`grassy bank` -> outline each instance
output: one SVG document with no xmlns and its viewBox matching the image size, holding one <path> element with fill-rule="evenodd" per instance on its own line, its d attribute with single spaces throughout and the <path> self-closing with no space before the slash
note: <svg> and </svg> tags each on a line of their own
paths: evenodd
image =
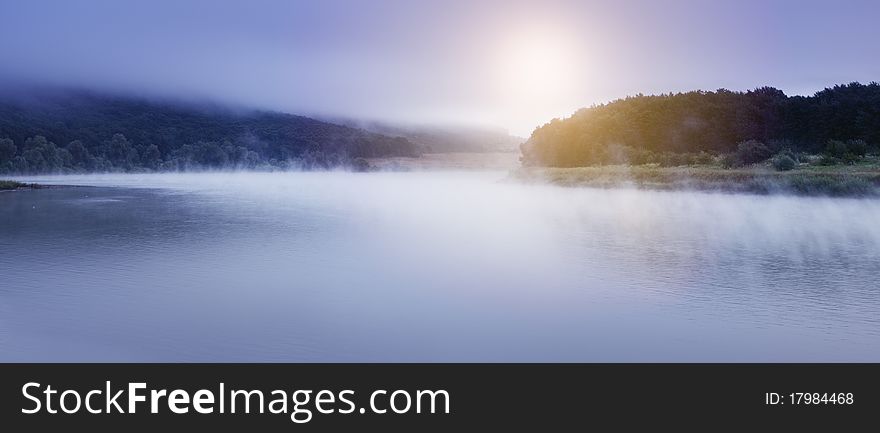
<svg viewBox="0 0 880 433">
<path fill-rule="evenodd" d="M 858 197 L 880 196 L 880 166 L 868 165 L 820 167 L 809 166 L 788 171 L 777 171 L 765 166 L 757 166 L 735 169 L 725 169 L 714 166 L 661 167 L 652 165 L 634 166 L 619 165 L 607 166 L 567 168 L 521 168 L 513 172 L 513 177 L 520 180 L 548 182 L 556 185 L 573 187 L 580 186 L 603 188 L 630 187 L 671 190 L 700 190 L 762 194 L 781 193 L 804 195 L 848 196 Z"/>
</svg>

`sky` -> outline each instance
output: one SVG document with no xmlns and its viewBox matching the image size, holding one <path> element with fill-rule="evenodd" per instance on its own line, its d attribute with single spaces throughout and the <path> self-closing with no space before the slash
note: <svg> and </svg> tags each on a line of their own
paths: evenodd
<svg viewBox="0 0 880 433">
<path fill-rule="evenodd" d="M 158 0 L 138 1 L 108 0 L 0 0 L 0 79 L 10 83 L 30 83 L 78 87 L 150 96 L 201 100 L 302 114 L 412 123 L 485 125 L 505 128 L 514 135 L 527 136 L 536 127 L 556 117 L 566 117 L 579 108 L 638 93 L 651 94 L 702 89 L 745 90 L 770 84 L 790 94 L 811 94 L 833 84 L 880 80 L 880 1 L 872 0 L 714 0 L 503 1 L 333 0 L 310 1 L 280 0 Z"/>
</svg>

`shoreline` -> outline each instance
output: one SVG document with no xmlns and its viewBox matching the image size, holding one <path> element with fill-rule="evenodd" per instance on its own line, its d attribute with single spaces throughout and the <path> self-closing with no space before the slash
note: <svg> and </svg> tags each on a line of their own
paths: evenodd
<svg viewBox="0 0 880 433">
<path fill-rule="evenodd" d="M 725 169 L 717 166 L 699 165 L 672 167 L 663 167 L 652 165 L 608 165 L 600 166 L 562 168 L 558 167 L 507 167 L 509 179 L 529 183 L 539 183 L 572 188 L 583 187 L 607 189 L 622 188 L 636 188 L 649 190 L 718 192 L 762 195 L 777 194 L 804 196 L 816 196 L 870 198 L 880 197 L 880 169 L 876 165 L 858 166 L 809 167 L 786 171 L 778 171 L 762 166 L 734 169 Z M 485 164 L 485 160 L 470 166 L 462 164 L 451 164 L 442 157 L 425 165 L 407 164 L 400 160 L 393 160 L 407 171 L 455 169 L 500 169 L 499 165 Z M 0 192 L 71 187 L 74 185 L 49 185 L 0 179 Z"/>
<path fill-rule="evenodd" d="M 69 188 L 76 187 L 76 185 L 50 185 L 35 183 L 30 183 L 7 180 L 0 179 L 0 193 L 5 192 L 9 192 L 29 190 Z"/>
<path fill-rule="evenodd" d="M 761 168 L 729 169 L 705 166 L 668 167 L 616 165 L 608 166 L 561 168 L 539 167 L 525 167 L 513 170 L 510 175 L 513 179 L 529 182 L 538 182 L 565 187 L 619 188 L 630 187 L 654 190 L 674 190 L 758 194 L 756 195 L 783 194 L 806 196 L 857 197 L 880 197 L 880 171 L 855 167 L 811 170 L 805 169 L 779 172 Z"/>
<path fill-rule="evenodd" d="M 0 180 L 0 192 L 11 191 L 23 190 L 30 189 L 40 189 L 45 188 L 48 186 L 35 183 L 25 183 L 16 181 L 8 180 Z"/>
</svg>

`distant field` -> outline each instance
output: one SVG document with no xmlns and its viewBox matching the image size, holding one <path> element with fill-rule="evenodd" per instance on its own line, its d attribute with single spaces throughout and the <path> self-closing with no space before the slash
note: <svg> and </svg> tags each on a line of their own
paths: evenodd
<svg viewBox="0 0 880 433">
<path fill-rule="evenodd" d="M 768 193 L 785 193 L 805 195 L 856 196 L 880 196 L 880 166 L 873 164 L 822 167 L 818 166 L 805 166 L 789 171 L 776 171 L 769 167 L 763 166 L 735 169 L 725 169 L 713 166 L 662 167 L 648 165 L 642 166 L 627 166 L 623 165 L 568 168 L 520 168 L 512 172 L 512 177 L 520 180 L 546 182 L 562 186 L 582 186 L 603 188 L 624 187 L 634 187 L 654 189 L 673 189 L 712 190 L 729 192 Z"/>
<path fill-rule="evenodd" d="M 403 157 L 371 158 L 367 159 L 371 166 L 380 170 L 511 170 L 519 167 L 520 152 L 516 152 L 503 152 L 469 153 L 462 152 L 450 153 L 430 153 L 424 154 L 419 157 Z"/>
</svg>

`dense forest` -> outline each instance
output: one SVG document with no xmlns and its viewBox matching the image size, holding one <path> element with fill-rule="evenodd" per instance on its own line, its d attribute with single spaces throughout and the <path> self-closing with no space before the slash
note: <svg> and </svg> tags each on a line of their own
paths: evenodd
<svg viewBox="0 0 880 433">
<path fill-rule="evenodd" d="M 781 153 L 795 154 L 802 153 L 824 154 L 830 163 L 837 161 L 851 161 L 877 149 L 880 144 L 880 84 L 873 82 L 867 85 L 853 83 L 825 89 L 812 96 L 787 96 L 778 89 L 766 87 L 744 92 L 735 92 L 723 89 L 712 92 L 700 91 L 652 96 L 639 95 L 580 110 L 565 120 L 556 119 L 536 129 L 527 142 L 522 145 L 522 160 L 525 165 L 538 166 L 569 167 L 626 163 L 635 164 L 658 163 L 662 165 L 682 165 L 722 158 L 727 166 L 759 162 Z"/>
<path fill-rule="evenodd" d="M 284 113 L 233 110 L 222 108 L 158 102 L 135 98 L 101 95 L 84 92 L 51 92 L 53 93 L 0 98 L 0 173 L 21 174 L 30 173 L 191 170 L 221 168 L 259 169 L 288 168 L 316 169 L 342 166 L 363 167 L 365 157 L 396 156 L 415 156 L 418 148 L 405 138 L 389 136 Z"/>
</svg>

